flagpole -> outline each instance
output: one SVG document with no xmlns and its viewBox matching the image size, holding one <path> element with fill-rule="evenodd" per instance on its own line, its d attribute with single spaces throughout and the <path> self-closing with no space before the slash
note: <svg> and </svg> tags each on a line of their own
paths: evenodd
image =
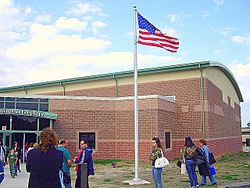
<svg viewBox="0 0 250 188">
<path fill-rule="evenodd" d="M 135 175 L 134 180 L 136 181 L 140 180 L 139 175 L 139 171 L 138 154 L 138 77 L 137 60 L 137 30 L 136 26 L 137 16 L 137 9 L 135 5 L 133 6 L 134 10 L 134 125 L 135 143 L 134 147 L 135 153 L 134 151 L 135 163 L 134 169 Z"/>
</svg>

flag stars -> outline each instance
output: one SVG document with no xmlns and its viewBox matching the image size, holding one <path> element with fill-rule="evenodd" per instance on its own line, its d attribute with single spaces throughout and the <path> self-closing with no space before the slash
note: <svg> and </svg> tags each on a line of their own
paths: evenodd
<svg viewBox="0 0 250 188">
<path fill-rule="evenodd" d="M 144 29 L 146 29 L 150 34 L 154 35 L 155 33 L 156 28 L 149 22 L 138 13 L 137 12 L 138 18 L 138 22 L 139 28 Z"/>
</svg>

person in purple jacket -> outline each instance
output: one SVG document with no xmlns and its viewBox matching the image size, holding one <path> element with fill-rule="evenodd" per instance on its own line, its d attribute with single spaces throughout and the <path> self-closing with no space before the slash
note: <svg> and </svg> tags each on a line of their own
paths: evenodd
<svg viewBox="0 0 250 188">
<path fill-rule="evenodd" d="M 59 175 L 59 171 L 62 170 L 63 160 L 63 152 L 56 149 L 56 146 L 58 142 L 57 136 L 55 132 L 51 129 L 50 128 L 46 128 L 42 130 L 40 137 L 40 143 L 39 148 L 29 151 L 27 157 L 27 171 L 30 172 L 29 182 L 28 184 L 28 188 L 61 188 L 61 185 Z"/>
<path fill-rule="evenodd" d="M 85 163 L 87 163 L 87 184 L 89 188 L 88 180 L 88 176 L 90 175 L 94 175 L 94 169 L 92 157 L 92 149 L 88 147 L 88 145 L 87 141 L 81 141 L 80 144 L 81 150 L 79 151 L 77 159 L 76 158 L 75 162 L 77 165 L 77 176 L 75 184 L 75 188 L 81 188 L 81 171 L 80 164 Z"/>
</svg>

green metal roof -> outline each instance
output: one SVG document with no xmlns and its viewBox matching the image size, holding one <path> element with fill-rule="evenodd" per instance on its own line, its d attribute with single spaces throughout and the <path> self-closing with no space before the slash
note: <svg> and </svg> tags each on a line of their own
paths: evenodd
<svg viewBox="0 0 250 188">
<path fill-rule="evenodd" d="M 10 91 L 25 90 L 44 87 L 52 86 L 56 86 L 75 83 L 85 82 L 99 80 L 104 80 L 118 78 L 128 77 L 133 76 L 133 70 L 129 71 L 124 71 L 111 73 L 103 74 L 88 76 L 74 78 L 58 80 L 54 81 L 43 82 L 30 84 L 16 86 L 6 87 L 0 88 L 0 93 L 2 93 Z M 209 67 L 216 67 L 223 71 L 232 83 L 236 91 L 239 98 L 240 102 L 243 102 L 243 98 L 239 87 L 232 73 L 223 65 L 222 64 L 210 61 L 200 61 L 202 62 L 197 62 L 184 64 L 180 64 L 167 66 L 148 68 L 138 70 L 138 76 L 143 75 L 159 73 L 170 72 L 185 70 L 197 69 Z"/>
</svg>

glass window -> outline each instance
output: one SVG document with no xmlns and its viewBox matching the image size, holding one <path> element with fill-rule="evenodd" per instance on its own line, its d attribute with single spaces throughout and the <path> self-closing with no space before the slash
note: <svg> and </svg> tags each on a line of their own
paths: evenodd
<svg viewBox="0 0 250 188">
<path fill-rule="evenodd" d="M 4 108 L 4 102 L 0 102 L 0 108 Z"/>
<path fill-rule="evenodd" d="M 38 102 L 38 99 L 36 98 L 17 98 L 17 101 L 20 102 Z"/>
<path fill-rule="evenodd" d="M 50 119 L 43 118 L 39 118 L 39 129 L 40 131 L 47 127 L 50 127 Z"/>
<path fill-rule="evenodd" d="M 227 95 L 228 105 L 232 106 L 231 105 L 231 98 L 228 96 Z"/>
<path fill-rule="evenodd" d="M 92 149 L 95 149 L 95 132 L 80 132 L 79 135 L 79 149 L 80 147 L 80 141 L 84 140 L 88 142 L 88 146 Z"/>
<path fill-rule="evenodd" d="M 40 109 L 38 110 L 43 111 L 48 111 L 48 104 L 40 104 Z"/>
<path fill-rule="evenodd" d="M 37 130 L 37 119 L 36 117 L 24 116 L 18 115 L 14 115 L 16 116 L 12 116 L 12 129 L 15 130 Z"/>
<path fill-rule="evenodd" d="M 48 99 L 40 99 L 40 102 L 44 102 L 48 103 Z"/>
<path fill-rule="evenodd" d="M 0 97 L 0 101 L 4 101 L 4 97 Z"/>
<path fill-rule="evenodd" d="M 10 126 L 10 116 L 8 115 L 0 115 L 0 127 L 2 131 L 2 126 L 6 126 L 7 127 L 6 130 L 9 130 Z"/>
<path fill-rule="evenodd" d="M 5 108 L 14 109 L 15 107 L 15 103 L 13 102 L 6 102 Z"/>
<path fill-rule="evenodd" d="M 165 132 L 165 143 L 166 149 L 170 149 L 171 147 L 171 136 L 170 132 Z"/>
<path fill-rule="evenodd" d="M 38 110 L 38 104 L 36 103 L 17 103 L 17 104 L 16 108 L 19 109 L 36 110 Z"/>
<path fill-rule="evenodd" d="M 15 101 L 15 98 L 6 97 L 6 101 Z"/>
</svg>

